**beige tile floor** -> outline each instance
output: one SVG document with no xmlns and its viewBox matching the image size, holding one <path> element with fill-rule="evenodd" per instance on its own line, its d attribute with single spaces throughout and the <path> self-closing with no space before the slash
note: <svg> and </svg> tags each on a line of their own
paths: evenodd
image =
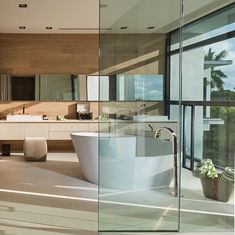
<svg viewBox="0 0 235 235">
<path fill-rule="evenodd" d="M 31 235 L 78 234 L 90 235 L 97 234 L 97 199 L 98 195 L 97 186 L 85 181 L 81 173 L 77 159 L 75 154 L 49 154 L 47 163 L 43 163 L 37 162 L 33 163 L 25 162 L 22 155 L 0 158 L 0 235 L 11 235 L 15 234 L 20 235 Z"/>
<path fill-rule="evenodd" d="M 97 234 L 98 224 L 97 208 L 98 206 L 97 199 L 98 195 L 97 186 L 84 180 L 75 154 L 49 153 L 47 163 L 34 162 L 36 163 L 25 162 L 21 153 L 15 156 L 0 158 L 0 235 L 39 235 L 70 234 L 93 235 Z M 234 209 L 233 207 L 234 203 L 233 198 L 227 203 L 220 203 L 216 201 L 205 199 L 201 193 L 200 182 L 196 179 L 191 177 L 191 173 L 187 171 L 183 171 L 182 191 L 184 196 L 181 201 L 182 212 L 181 213 L 181 233 L 185 235 L 202 234 L 214 235 L 218 234 L 231 235 L 234 225 L 233 217 Z M 177 201 L 168 195 L 167 191 L 156 192 L 150 189 L 147 193 L 140 192 L 112 195 L 111 198 L 106 197 L 105 200 L 111 199 L 116 202 L 121 202 L 149 204 L 154 207 L 146 211 L 144 207 L 133 207 L 133 205 L 124 205 L 127 214 L 123 213 L 123 208 L 119 205 L 110 204 L 103 211 L 103 220 L 112 228 L 115 226 L 121 228 L 126 224 L 126 229 L 151 228 L 156 225 L 163 228 L 175 227 L 176 223 L 176 210 L 163 216 L 164 220 L 158 224 L 159 214 L 161 219 L 162 210 L 156 210 L 155 206 L 159 206 L 159 200 L 155 199 L 163 196 L 161 202 L 167 206 L 171 200 L 173 206 L 177 206 Z M 136 234 L 134 233 L 102 233 L 107 235 L 116 234 Z M 112 214 L 108 211 L 111 207 Z M 161 233 L 149 233 L 152 234 L 163 234 Z M 174 233 L 163 233 L 166 234 L 176 234 Z M 201 213 L 201 211 L 207 212 L 209 213 Z"/>
<path fill-rule="evenodd" d="M 178 234 L 187 235 L 234 235 L 234 232 L 179 232 L 181 233 L 177 232 L 163 232 L 151 233 L 147 232 L 149 233 L 138 233 L 138 235 L 180 235 Z M 136 235 L 136 233 L 99 233 L 99 235 Z"/>
<path fill-rule="evenodd" d="M 118 192 L 105 193 L 100 197 L 99 216 L 99 228 L 103 229 L 118 230 L 139 229 L 154 230 L 172 230 L 177 229 L 177 220 L 179 203 L 178 199 L 169 195 L 169 189 L 147 189 L 127 192 L 116 191 Z M 209 232 L 232 232 L 234 227 L 234 199 L 233 194 L 227 203 L 205 198 L 202 193 L 200 180 L 198 178 L 192 177 L 192 172 L 183 169 L 182 174 L 182 195 L 180 205 L 181 211 L 180 215 L 181 229 L 184 232 L 199 231 L 204 233 Z"/>
</svg>

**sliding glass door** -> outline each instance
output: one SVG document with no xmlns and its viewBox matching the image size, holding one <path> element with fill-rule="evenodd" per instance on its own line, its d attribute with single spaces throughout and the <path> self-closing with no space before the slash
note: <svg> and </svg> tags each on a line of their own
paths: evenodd
<svg viewBox="0 0 235 235">
<path fill-rule="evenodd" d="M 171 117 L 178 116 L 179 98 L 179 93 L 176 88 L 181 80 L 182 84 L 182 99 L 180 103 L 182 107 L 182 150 L 181 191 L 183 196 L 181 199 L 181 230 L 220 231 L 233 231 L 234 227 L 234 199 L 231 193 L 234 179 L 235 135 L 235 37 L 235 1 L 227 1 L 226 5 L 221 1 L 202 1 L 195 1 L 196 5 L 192 4 L 192 0 L 184 0 L 184 24 L 182 32 L 178 29 L 169 33 L 170 42 L 169 63 L 169 108 Z M 199 162 L 208 159 L 212 161 L 218 174 L 218 182 L 217 186 L 213 188 L 213 180 L 201 176 L 201 179 L 194 177 L 192 174 L 195 168 L 199 166 Z M 182 50 L 182 78 L 175 76 L 179 70 L 179 56 Z M 224 181 L 220 174 L 226 174 L 231 171 L 231 180 Z M 180 43 L 179 38 L 180 33 L 182 36 L 182 48 L 178 47 Z M 206 179 L 208 183 L 207 187 L 202 188 Z M 215 193 L 207 194 L 212 188 Z M 194 13 L 194 19 L 190 18 Z M 219 194 L 220 189 L 223 193 Z M 222 189 L 223 185 L 227 186 Z"/>
<path fill-rule="evenodd" d="M 181 0 L 100 0 L 100 78 L 104 77 L 108 78 L 105 83 L 100 81 L 99 128 L 99 232 L 125 232 L 179 231 L 179 196 L 180 160 L 179 141 L 180 137 L 179 126 L 179 116 L 170 118 L 167 106 L 167 88 L 169 41 L 168 32 L 180 27 L 180 21 L 182 5 Z M 178 85 L 175 90 L 179 97 L 180 85 Z M 107 95 L 103 101 L 103 94 Z M 177 59 L 180 61 L 180 54 Z"/>
</svg>

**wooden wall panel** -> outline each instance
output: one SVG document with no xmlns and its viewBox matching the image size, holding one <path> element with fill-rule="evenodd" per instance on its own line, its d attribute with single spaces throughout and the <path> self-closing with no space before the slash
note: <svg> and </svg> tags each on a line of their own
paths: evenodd
<svg viewBox="0 0 235 235">
<path fill-rule="evenodd" d="M 98 34 L 0 34 L 0 73 L 13 74 L 61 74 L 65 73 L 74 74 L 91 74 L 98 71 L 98 49 L 99 45 L 98 40 Z"/>
<path fill-rule="evenodd" d="M 122 73 L 129 74 L 164 74 L 165 68 L 165 50 L 166 38 L 165 34 L 160 34 L 155 33 L 151 34 L 101 34 L 100 43 L 100 48 L 102 52 L 100 60 L 100 65 L 101 73 L 106 74 L 118 74 Z"/>
<path fill-rule="evenodd" d="M 47 140 L 48 148 L 48 152 L 75 152 L 72 140 Z M 2 145 L 5 144 L 10 144 L 11 146 L 11 152 L 13 156 L 15 154 L 13 153 L 18 153 L 23 152 L 23 140 L 0 140 L 0 153 L 2 150 Z"/>
</svg>

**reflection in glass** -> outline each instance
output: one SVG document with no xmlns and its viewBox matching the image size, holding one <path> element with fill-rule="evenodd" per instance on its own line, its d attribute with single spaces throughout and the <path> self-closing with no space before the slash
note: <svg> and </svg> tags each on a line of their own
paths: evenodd
<svg viewBox="0 0 235 235">
<path fill-rule="evenodd" d="M 167 41 L 167 34 L 173 27 L 179 27 L 180 7 L 181 2 L 177 0 L 100 0 L 101 6 L 105 3 L 109 7 L 100 7 L 100 74 L 109 76 L 109 97 L 111 102 L 99 102 L 100 115 L 99 128 L 99 231 L 127 231 L 137 232 L 144 231 L 177 231 L 179 227 L 179 198 L 169 194 L 172 190 L 174 158 L 173 156 L 171 136 L 164 131 L 159 139 L 154 139 L 154 133 L 158 128 L 167 127 L 173 129 L 178 135 L 178 120 L 170 120 L 164 110 L 165 102 L 163 98 L 164 87 L 167 75 L 166 71 Z M 101 85 L 100 95 L 103 91 Z M 175 93 L 179 91 L 176 86 Z"/>
<path fill-rule="evenodd" d="M 139 74 L 135 75 L 128 75 L 122 74 L 124 75 L 118 75 L 117 78 L 117 100 L 124 101 L 124 100 L 137 101 L 144 101 L 159 100 L 163 100 L 163 75 L 148 75 L 150 74 L 143 75 Z"/>
<path fill-rule="evenodd" d="M 56 75 L 52 74 L 54 75 L 40 75 L 35 79 L 37 79 L 37 83 L 36 96 L 39 100 L 48 100 L 52 101 L 63 100 L 63 101 L 78 100 L 78 76 L 74 75 Z"/>
<path fill-rule="evenodd" d="M 79 100 L 79 75 L 67 74 L 56 74 L 24 75 L 9 75 L 1 74 L 0 79 L 1 101 L 20 101 L 24 100 L 50 101 L 66 101 Z"/>
<path fill-rule="evenodd" d="M 87 76 L 87 100 L 90 101 L 97 101 L 99 100 L 104 101 L 108 101 L 109 99 L 109 76 L 101 76 L 89 75 L 91 76 Z M 100 93 L 99 91 L 100 89 Z"/>
</svg>

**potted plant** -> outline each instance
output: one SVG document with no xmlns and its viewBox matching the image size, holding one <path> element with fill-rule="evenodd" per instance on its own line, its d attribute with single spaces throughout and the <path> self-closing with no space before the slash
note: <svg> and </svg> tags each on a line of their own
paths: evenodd
<svg viewBox="0 0 235 235">
<path fill-rule="evenodd" d="M 193 175 L 201 179 L 201 182 L 204 196 L 208 198 L 225 202 L 228 201 L 233 189 L 234 179 L 234 169 L 230 167 L 226 167 L 224 168 L 222 173 L 218 174 L 216 169 L 211 159 L 205 159 L 200 162 L 199 161 L 196 165 L 195 172 L 194 170 Z"/>
</svg>

